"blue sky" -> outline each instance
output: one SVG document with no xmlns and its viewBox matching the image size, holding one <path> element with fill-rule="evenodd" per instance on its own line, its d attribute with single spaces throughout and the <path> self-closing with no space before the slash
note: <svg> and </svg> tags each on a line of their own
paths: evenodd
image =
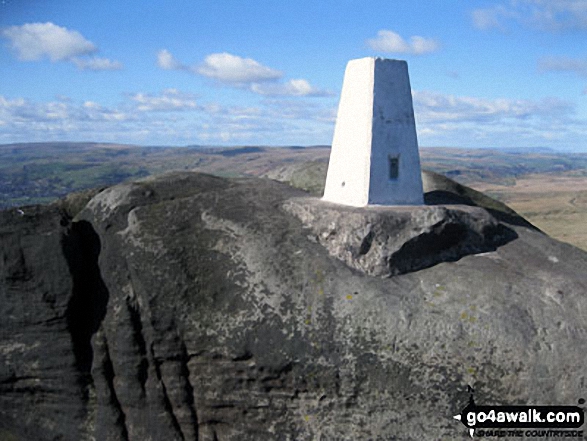
<svg viewBox="0 0 587 441">
<path fill-rule="evenodd" d="M 491 147 L 524 147 L 541 146 L 587 152 L 587 0 L 456 0 L 364 1 L 191 0 L 161 1 L 61 0 L 0 0 L 0 143 L 46 141 L 88 141 L 129 143 L 145 145 L 309 145 L 330 144 L 345 66 L 349 59 L 373 56 L 408 60 L 420 146 Z"/>
</svg>

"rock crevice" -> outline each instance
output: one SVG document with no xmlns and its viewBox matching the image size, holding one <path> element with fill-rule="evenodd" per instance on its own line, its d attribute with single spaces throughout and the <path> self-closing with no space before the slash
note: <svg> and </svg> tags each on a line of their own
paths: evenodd
<svg viewBox="0 0 587 441">
<path fill-rule="evenodd" d="M 86 375 L 90 374 L 93 357 L 91 338 L 98 330 L 106 314 L 109 295 L 108 291 L 101 276 L 98 260 L 101 248 L 100 239 L 90 223 L 85 221 L 71 223 L 70 233 L 63 237 L 62 244 L 63 252 L 69 268 L 73 285 L 71 295 L 65 312 L 68 329 L 71 335 L 73 350 L 78 368 L 82 374 Z"/>
</svg>

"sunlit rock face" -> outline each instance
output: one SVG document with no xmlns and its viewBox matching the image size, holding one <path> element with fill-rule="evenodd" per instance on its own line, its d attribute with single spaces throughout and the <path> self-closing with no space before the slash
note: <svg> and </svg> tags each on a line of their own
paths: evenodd
<svg viewBox="0 0 587 441">
<path fill-rule="evenodd" d="M 95 195 L 75 217 L 70 207 L 60 204 L 0 212 L 0 440 L 252 440 L 470 439 L 463 425 L 451 418 L 468 404 L 467 384 L 474 388 L 476 404 L 576 404 L 585 382 L 587 343 L 587 253 L 553 240 L 513 217 L 499 217 L 492 209 L 441 204 L 461 200 L 445 182 L 435 190 L 433 175 L 427 179 L 427 193 L 436 205 L 385 211 L 334 206 L 275 181 L 256 179 L 229 180 L 193 173 L 177 173 L 111 187 Z M 438 246 L 420 247 L 436 234 Z"/>
<path fill-rule="evenodd" d="M 323 199 L 335 203 L 359 207 L 371 204 L 388 205 L 423 205 L 423 195 L 417 139 L 408 69 L 406 61 L 375 58 L 364 58 L 350 61 L 347 66 L 342 89 Z"/>
</svg>

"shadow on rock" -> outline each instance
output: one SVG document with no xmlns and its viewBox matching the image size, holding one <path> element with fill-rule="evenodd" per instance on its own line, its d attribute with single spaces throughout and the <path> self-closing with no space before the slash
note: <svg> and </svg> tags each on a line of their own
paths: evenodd
<svg viewBox="0 0 587 441">
<path fill-rule="evenodd" d="M 461 223 L 452 219 L 446 219 L 432 226 L 429 231 L 423 233 L 407 241 L 395 252 L 388 257 L 388 264 L 390 275 L 404 274 L 410 272 L 427 268 L 442 262 L 449 262 L 456 261 L 467 255 L 484 253 L 494 251 L 499 247 L 517 238 L 519 234 L 502 224 L 490 224 L 484 225 L 480 228 L 474 228 L 466 222 Z"/>
<path fill-rule="evenodd" d="M 70 234 L 63 239 L 62 246 L 73 280 L 73 292 L 66 311 L 68 329 L 71 335 L 73 350 L 77 367 L 82 375 L 89 375 L 91 371 L 93 352 L 91 344 L 91 338 L 97 331 L 106 314 L 109 294 L 101 276 L 98 260 L 101 248 L 100 239 L 90 223 L 86 221 L 80 221 L 72 224 Z"/>
</svg>

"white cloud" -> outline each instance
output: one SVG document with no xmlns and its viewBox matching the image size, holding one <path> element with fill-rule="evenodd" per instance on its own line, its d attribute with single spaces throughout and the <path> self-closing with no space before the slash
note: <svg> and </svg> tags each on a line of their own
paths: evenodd
<svg viewBox="0 0 587 441">
<path fill-rule="evenodd" d="M 81 70 L 103 71 L 106 70 L 121 70 L 123 67 L 122 63 L 105 58 L 94 57 L 94 58 L 85 59 L 81 58 L 72 58 L 71 61 Z"/>
<path fill-rule="evenodd" d="M 587 76 L 587 59 L 576 59 L 568 57 L 544 57 L 538 60 L 538 69 L 543 72 L 548 71 L 572 72 L 582 76 Z"/>
<path fill-rule="evenodd" d="M 482 9 L 477 9 L 472 11 L 471 16 L 475 27 L 481 30 L 497 29 L 501 30 L 505 30 L 505 29 L 501 21 L 506 18 L 510 18 L 513 14 L 504 7 L 499 5 L 492 8 Z"/>
<path fill-rule="evenodd" d="M 161 68 L 165 70 L 170 70 L 185 69 L 185 66 L 181 65 L 173 56 L 167 49 L 163 49 L 158 52 L 157 57 L 157 65 Z"/>
<path fill-rule="evenodd" d="M 402 38 L 399 34 L 389 30 L 379 30 L 376 38 L 366 40 L 367 46 L 376 51 L 390 53 L 406 53 L 418 55 L 437 51 L 439 48 L 439 43 L 435 40 L 426 38 L 419 36 L 414 36 L 410 37 L 410 42 L 408 42 Z"/>
<path fill-rule="evenodd" d="M 144 112 L 155 111 L 174 111 L 197 110 L 200 108 L 195 99 L 194 95 L 181 92 L 175 89 L 166 89 L 158 96 L 154 96 L 149 94 L 137 93 L 130 96 L 130 97 L 137 105 L 137 109 Z"/>
<path fill-rule="evenodd" d="M 227 53 L 217 53 L 208 55 L 202 64 L 189 66 L 180 62 L 166 49 L 161 49 L 157 55 L 157 65 L 164 70 L 181 70 L 211 78 L 226 86 L 248 89 L 254 93 L 266 96 L 283 96 L 316 97 L 332 96 L 331 92 L 314 87 L 305 79 L 291 79 L 284 83 L 278 82 L 283 76 L 282 72 L 263 65 L 253 59 L 241 57 Z"/>
<path fill-rule="evenodd" d="M 318 89 L 313 86 L 305 79 L 293 79 L 281 84 L 259 83 L 253 83 L 250 88 L 253 92 L 261 95 L 274 96 L 306 96 L 310 97 L 325 96 L 330 96 L 333 94 L 324 90 Z"/>
<path fill-rule="evenodd" d="M 19 26 L 11 26 L 0 31 L 0 36 L 8 40 L 11 48 L 21 61 L 35 61 L 47 58 L 53 62 L 66 61 L 73 63 L 81 70 L 101 71 L 106 70 L 119 70 L 123 67 L 120 62 L 98 57 L 86 58 L 86 56 L 96 53 L 98 49 L 94 44 L 83 37 L 79 32 L 47 22 L 48 23 L 29 23 Z"/>
<path fill-rule="evenodd" d="M 10 41 L 10 46 L 16 53 L 20 60 L 29 61 L 38 60 L 44 57 L 48 57 L 53 62 L 57 61 L 68 60 L 76 56 L 91 54 L 97 52 L 97 47 L 91 42 L 86 39 L 78 32 L 48 22 L 46 23 L 30 23 L 19 26 L 12 26 L 2 30 L 1 35 Z"/>
<path fill-rule="evenodd" d="M 496 29 L 505 30 L 509 21 L 515 21 L 534 28 L 551 31 L 570 30 L 587 30 L 587 1 L 583 0 L 511 0 L 488 8 L 480 8 L 472 11 L 472 18 L 474 26 L 481 30 Z"/>
<path fill-rule="evenodd" d="M 227 53 L 216 53 L 207 56 L 202 64 L 194 69 L 199 74 L 214 79 L 220 82 L 234 85 L 276 80 L 282 77 L 283 73 L 277 70 L 264 66 L 258 62 L 250 58 L 244 58 Z"/>
</svg>

